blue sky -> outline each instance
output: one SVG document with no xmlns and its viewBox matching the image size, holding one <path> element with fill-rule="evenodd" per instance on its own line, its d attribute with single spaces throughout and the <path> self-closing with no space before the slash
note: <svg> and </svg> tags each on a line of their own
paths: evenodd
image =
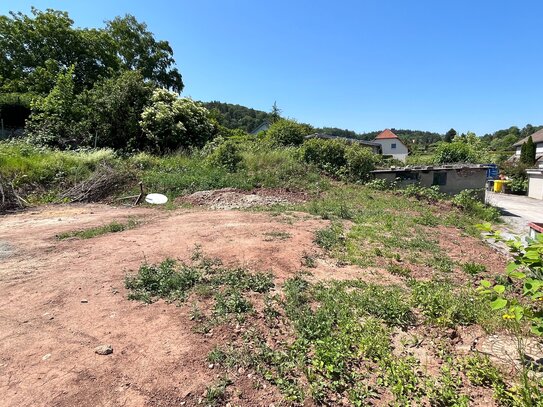
<svg viewBox="0 0 543 407">
<path fill-rule="evenodd" d="M 480 135 L 513 125 L 543 124 L 543 31 L 540 26 L 543 9 L 543 1 L 470 0 L 446 1 L 442 0 L 300 1 L 201 0 L 107 1 L 16 0 L 0 2 L 0 11 L 4 14 L 11 10 L 29 12 L 31 6 L 66 10 L 79 27 L 102 27 L 103 21 L 129 12 L 145 23 L 158 39 L 169 40 L 186 86 L 183 94 L 204 101 L 217 100 L 269 111 L 275 100 L 286 116 L 318 126 L 334 126 L 363 132 L 392 127 L 445 132 L 452 127 L 462 132 L 470 130 Z"/>
</svg>

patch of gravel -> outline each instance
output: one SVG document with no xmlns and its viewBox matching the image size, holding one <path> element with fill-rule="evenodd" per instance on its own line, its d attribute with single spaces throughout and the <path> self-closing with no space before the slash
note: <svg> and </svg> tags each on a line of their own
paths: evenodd
<svg viewBox="0 0 543 407">
<path fill-rule="evenodd" d="M 11 246 L 11 245 L 6 242 L 0 241 L 0 259 L 6 258 L 10 256 L 12 254 L 13 250 Z"/>
<path fill-rule="evenodd" d="M 187 196 L 182 197 L 178 200 L 200 206 L 206 206 L 212 209 L 226 210 L 239 209 L 243 209 L 258 206 L 268 206 L 287 203 L 300 202 L 307 200 L 307 194 L 302 192 L 296 192 L 285 189 L 255 189 L 251 191 L 247 191 L 229 188 L 215 190 L 199 191 Z"/>
</svg>

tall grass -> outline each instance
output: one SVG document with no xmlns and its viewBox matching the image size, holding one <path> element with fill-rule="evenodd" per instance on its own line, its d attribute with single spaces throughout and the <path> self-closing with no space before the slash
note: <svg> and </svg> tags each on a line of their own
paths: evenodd
<svg viewBox="0 0 543 407">
<path fill-rule="evenodd" d="M 17 187 L 23 186 L 27 184 L 38 184 L 44 186 L 57 182 L 76 181 L 84 179 L 92 173 L 100 162 L 107 162 L 114 163 L 116 154 L 111 150 L 97 150 L 84 152 L 66 151 L 59 151 L 36 147 L 26 143 L 2 142 L 0 146 L 0 176 Z"/>
</svg>

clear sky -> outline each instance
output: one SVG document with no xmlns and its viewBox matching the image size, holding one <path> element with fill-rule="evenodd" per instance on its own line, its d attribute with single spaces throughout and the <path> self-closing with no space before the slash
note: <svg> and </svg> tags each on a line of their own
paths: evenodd
<svg viewBox="0 0 543 407">
<path fill-rule="evenodd" d="M 79 27 L 102 27 L 104 20 L 128 13 L 145 22 L 157 38 L 169 41 L 186 86 L 183 94 L 202 101 L 218 100 L 269 111 L 275 100 L 286 116 L 318 126 L 334 126 L 362 132 L 390 127 L 429 130 L 443 133 L 452 127 L 461 132 L 474 131 L 480 135 L 513 125 L 543 124 L 543 0 L 365 0 L 353 1 L 289 0 L 262 1 L 254 0 L 96 0 L 88 1 L 33 0 L 2 1 L 0 7 L 2 14 L 10 10 L 30 12 L 30 6 L 66 10 Z"/>
</svg>

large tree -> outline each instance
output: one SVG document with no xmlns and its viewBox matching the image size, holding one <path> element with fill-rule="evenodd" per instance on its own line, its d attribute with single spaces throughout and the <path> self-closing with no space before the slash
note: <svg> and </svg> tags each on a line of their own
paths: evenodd
<svg viewBox="0 0 543 407">
<path fill-rule="evenodd" d="M 452 128 L 445 134 L 444 139 L 444 141 L 448 143 L 452 142 L 454 138 L 457 134 L 456 130 Z"/>
<path fill-rule="evenodd" d="M 521 163 L 529 165 L 533 165 L 535 163 L 536 155 L 536 146 L 531 136 L 529 136 L 529 137 L 525 143 L 521 146 L 521 154 L 520 159 Z"/>
<path fill-rule="evenodd" d="M 73 66 L 74 91 L 78 93 L 93 86 L 100 78 L 111 77 L 123 70 L 140 70 L 145 79 L 179 93 L 183 88 L 182 78 L 174 65 L 173 52 L 167 41 L 157 41 L 144 23 L 139 22 L 132 16 L 118 17 L 107 23 L 106 28 L 96 29 L 77 28 L 66 12 L 49 9 L 42 11 L 32 8 L 31 15 L 11 12 L 8 16 L 0 16 L 0 92 L 30 92 L 46 96 L 54 87 L 59 73 L 66 72 L 69 67 Z"/>
<path fill-rule="evenodd" d="M 107 23 L 106 31 L 111 37 L 116 45 L 117 55 L 120 57 L 123 68 L 131 70 L 139 70 L 145 78 L 152 80 L 158 85 L 174 91 L 179 94 L 182 91 L 184 86 L 181 75 L 175 66 L 175 62 L 172 49 L 167 41 L 157 41 L 152 33 L 147 30 L 147 24 L 138 22 L 134 16 L 130 15 L 126 15 L 123 17 L 117 17 Z"/>
</svg>

